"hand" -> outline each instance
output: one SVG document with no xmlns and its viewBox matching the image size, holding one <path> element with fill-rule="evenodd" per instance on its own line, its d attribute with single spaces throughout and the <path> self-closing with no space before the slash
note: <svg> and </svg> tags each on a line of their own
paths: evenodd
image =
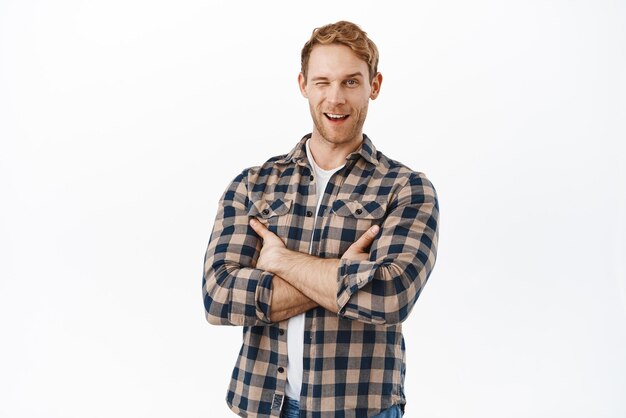
<svg viewBox="0 0 626 418">
<path fill-rule="evenodd" d="M 272 272 L 276 272 L 281 261 L 281 257 L 285 256 L 287 249 L 283 241 L 276 235 L 270 231 L 261 223 L 254 218 L 250 220 L 250 224 L 253 229 L 261 238 L 263 242 L 260 254 L 256 264 L 256 268 Z M 341 258 L 356 261 L 367 261 L 369 258 L 369 248 L 376 237 L 380 229 L 379 225 L 373 225 L 347 249 Z"/>
<path fill-rule="evenodd" d="M 256 268 L 275 273 L 276 267 L 280 261 L 281 255 L 286 251 L 288 251 L 283 241 L 276 235 L 270 231 L 260 222 L 253 217 L 249 222 L 250 225 L 263 241 L 261 250 L 256 264 Z"/>
<path fill-rule="evenodd" d="M 367 261 L 369 258 L 369 248 L 376 237 L 380 229 L 379 225 L 373 225 L 360 237 L 348 248 L 341 258 L 344 259 L 356 261 Z"/>
</svg>

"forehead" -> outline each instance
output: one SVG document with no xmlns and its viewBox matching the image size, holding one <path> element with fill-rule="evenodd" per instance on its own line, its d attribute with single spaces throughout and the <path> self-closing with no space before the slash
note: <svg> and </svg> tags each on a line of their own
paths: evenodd
<svg viewBox="0 0 626 418">
<path fill-rule="evenodd" d="M 339 78 L 351 74 L 361 73 L 365 78 L 368 73 L 368 67 L 367 63 L 355 54 L 349 47 L 339 44 L 332 44 L 328 45 L 317 45 L 312 48 L 309 59 L 308 66 L 308 78 L 318 77 L 335 78 Z"/>
</svg>

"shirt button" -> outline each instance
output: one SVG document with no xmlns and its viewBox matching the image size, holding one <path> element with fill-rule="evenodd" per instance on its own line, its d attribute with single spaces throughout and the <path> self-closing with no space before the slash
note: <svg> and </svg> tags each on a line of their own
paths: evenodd
<svg viewBox="0 0 626 418">
<path fill-rule="evenodd" d="M 312 174 L 310 177 L 310 181 L 313 181 L 314 180 L 314 176 Z"/>
<path fill-rule="evenodd" d="M 279 329 L 279 333 L 280 335 L 284 335 L 284 330 L 283 329 Z"/>
<path fill-rule="evenodd" d="M 279 373 L 283 373 L 284 372 L 284 368 L 282 367 L 278 367 L 278 371 Z"/>
<path fill-rule="evenodd" d="M 308 217 L 312 217 L 313 215 L 314 214 L 310 211 L 307 211 L 306 216 Z"/>
<path fill-rule="evenodd" d="M 356 214 L 360 215 L 361 213 L 362 215 L 363 210 L 362 212 L 362 208 L 361 210 L 360 208 L 356 210 Z"/>
<path fill-rule="evenodd" d="M 265 215 L 268 215 L 269 213 L 269 209 L 265 209 L 261 212 Z"/>
</svg>

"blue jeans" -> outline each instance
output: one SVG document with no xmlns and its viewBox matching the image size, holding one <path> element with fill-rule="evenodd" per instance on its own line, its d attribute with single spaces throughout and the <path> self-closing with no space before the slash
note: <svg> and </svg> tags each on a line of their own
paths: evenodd
<svg viewBox="0 0 626 418">
<path fill-rule="evenodd" d="M 281 418 L 299 418 L 299 401 L 286 397 L 285 399 L 281 413 Z M 402 413 L 401 408 L 397 405 L 392 406 L 392 407 L 385 410 L 371 418 L 402 418 Z"/>
<path fill-rule="evenodd" d="M 379 414 L 371 418 L 401 418 L 403 415 L 401 408 L 397 405 L 393 405 L 393 406 L 383 411 Z"/>
<path fill-rule="evenodd" d="M 286 396 L 282 409 L 280 418 L 299 418 L 299 402 Z"/>
</svg>

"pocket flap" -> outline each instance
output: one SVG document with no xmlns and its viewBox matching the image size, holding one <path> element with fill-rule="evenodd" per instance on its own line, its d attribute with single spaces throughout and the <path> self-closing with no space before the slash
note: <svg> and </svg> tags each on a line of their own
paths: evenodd
<svg viewBox="0 0 626 418">
<path fill-rule="evenodd" d="M 344 199 L 338 199 L 333 204 L 332 208 L 333 212 L 340 216 L 347 217 L 351 217 L 359 219 L 380 219 L 385 215 L 387 202 L 373 201 L 363 201 Z"/>
<path fill-rule="evenodd" d="M 292 201 L 288 200 L 277 199 L 272 201 L 268 200 L 260 200 L 252 203 L 252 205 L 248 211 L 248 215 L 261 218 L 266 219 L 276 216 L 280 216 L 288 213 L 290 209 Z"/>
</svg>

